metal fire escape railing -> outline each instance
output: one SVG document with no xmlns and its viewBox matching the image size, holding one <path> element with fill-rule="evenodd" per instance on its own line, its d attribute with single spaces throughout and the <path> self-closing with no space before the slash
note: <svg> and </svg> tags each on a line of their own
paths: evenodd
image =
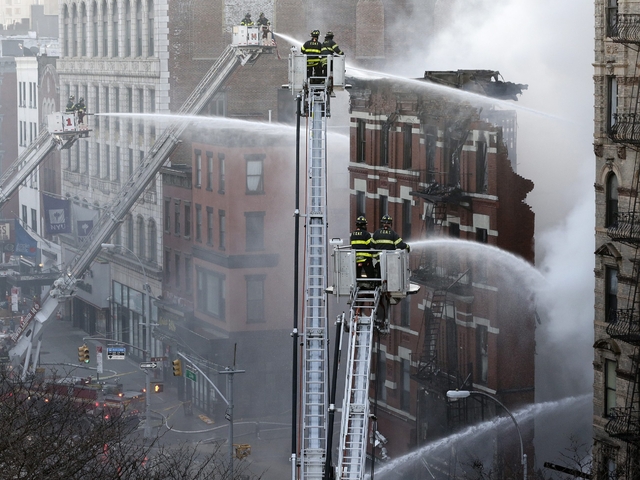
<svg viewBox="0 0 640 480">
<path fill-rule="evenodd" d="M 630 246 L 635 249 L 635 257 L 632 261 L 633 267 L 633 279 L 625 308 L 607 312 L 609 322 L 605 331 L 610 337 L 624 342 L 634 347 L 631 357 L 631 376 L 625 399 L 625 406 L 613 409 L 604 430 L 611 436 L 627 442 L 628 446 L 626 458 L 628 468 L 635 461 L 636 449 L 640 444 L 639 376 L 640 372 L 640 318 L 639 314 L 640 302 L 640 264 L 640 202 L 637 194 L 639 186 L 638 182 L 640 138 L 640 119 L 639 110 L 640 104 L 639 85 L 640 77 L 635 74 L 636 82 L 631 88 L 628 105 L 622 106 L 613 116 L 614 122 L 608 133 L 612 141 L 628 146 L 635 152 L 635 163 L 631 191 L 636 193 L 631 195 L 627 212 L 618 211 L 607 228 L 607 234 L 613 240 Z M 640 56 L 640 14 L 619 14 L 608 25 L 607 33 L 613 42 L 624 44 L 631 50 L 636 50 L 636 66 Z"/>
<path fill-rule="evenodd" d="M 312 85 L 307 99 L 310 125 L 308 131 L 308 162 L 306 233 L 306 257 L 304 299 L 304 339 L 303 346 L 302 413 L 301 480 L 322 480 L 324 471 L 326 442 L 328 401 L 327 390 L 327 317 L 325 293 L 327 278 L 327 218 L 326 123 L 325 110 L 327 103 L 327 92 L 324 86 L 316 88 Z"/>
</svg>

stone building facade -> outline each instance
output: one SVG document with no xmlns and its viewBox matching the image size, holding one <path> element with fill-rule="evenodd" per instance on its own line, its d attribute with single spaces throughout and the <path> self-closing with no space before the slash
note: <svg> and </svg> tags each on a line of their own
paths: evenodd
<svg viewBox="0 0 640 480">
<path fill-rule="evenodd" d="M 595 270 L 594 351 L 593 444 L 594 474 L 599 478 L 636 478 L 640 470 L 640 376 L 640 336 L 638 308 L 640 304 L 639 275 L 637 259 L 640 245 L 638 207 L 638 188 L 640 132 L 637 117 L 639 97 L 637 64 L 639 60 L 640 36 L 637 26 L 640 21 L 640 2 L 617 0 L 611 1 L 597 0 L 595 4 L 594 117 L 595 188 L 596 198 L 595 239 Z"/>
</svg>

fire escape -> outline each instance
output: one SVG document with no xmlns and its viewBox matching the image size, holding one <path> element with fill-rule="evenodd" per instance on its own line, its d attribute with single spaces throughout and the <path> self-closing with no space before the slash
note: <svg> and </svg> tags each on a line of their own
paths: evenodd
<svg viewBox="0 0 640 480">
<path fill-rule="evenodd" d="M 619 210 L 607 229 L 608 236 L 613 240 L 632 247 L 634 252 L 631 262 L 633 266 L 632 278 L 626 308 L 618 308 L 608 313 L 609 322 L 606 329 L 607 334 L 612 338 L 626 343 L 632 347 L 631 368 L 624 407 L 615 408 L 611 414 L 609 422 L 605 425 L 606 432 L 612 437 L 627 442 L 626 471 L 631 472 L 638 468 L 633 468 L 640 445 L 640 407 L 639 396 L 640 352 L 640 202 L 638 196 L 638 176 L 640 169 L 638 152 L 640 148 L 640 118 L 639 113 L 640 101 L 639 88 L 640 77 L 636 72 L 634 84 L 630 86 L 630 94 L 623 105 L 618 105 L 617 112 L 613 112 L 613 122 L 608 133 L 612 141 L 628 148 L 636 153 L 628 211 Z M 635 61 L 629 60 L 635 66 L 640 60 L 640 15 L 618 14 L 609 16 L 608 35 L 612 41 L 626 46 L 629 53 L 635 52 Z"/>
<path fill-rule="evenodd" d="M 468 277 L 468 271 L 451 261 L 454 256 L 446 252 L 446 248 L 426 246 L 413 254 L 412 281 L 423 286 L 425 292 L 423 321 L 412 355 L 412 378 L 419 383 L 418 404 L 418 417 L 426 416 L 424 423 L 419 418 L 417 423 L 419 444 L 442 428 L 447 428 L 447 415 L 442 415 L 443 425 L 437 427 L 427 421 L 426 414 L 434 409 L 430 403 L 434 397 L 427 392 L 444 395 L 445 390 L 459 388 L 471 371 L 468 365 L 458 365 L 457 354 L 457 338 L 454 314 L 454 298 L 471 297 L 470 287 L 463 280 Z M 433 160 L 436 156 L 437 128 L 425 125 L 425 140 L 427 152 L 427 166 L 421 171 L 411 194 L 419 202 L 423 203 L 423 219 L 421 238 L 434 239 L 456 236 L 453 228 L 447 224 L 448 211 L 452 208 L 460 208 L 467 198 L 461 188 L 460 175 L 460 159 L 469 131 L 469 121 L 450 121 L 444 128 L 443 154 L 447 160 L 443 169 L 437 168 Z"/>
</svg>

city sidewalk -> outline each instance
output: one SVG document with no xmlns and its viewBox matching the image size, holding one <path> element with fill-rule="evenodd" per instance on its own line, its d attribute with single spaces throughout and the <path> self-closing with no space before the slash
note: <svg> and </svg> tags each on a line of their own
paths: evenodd
<svg viewBox="0 0 640 480">
<path fill-rule="evenodd" d="M 40 366 L 44 367 L 49 378 L 55 371 L 58 377 L 64 376 L 96 379 L 96 346 L 103 345 L 103 374 L 99 374 L 100 381 L 121 383 L 124 391 L 141 391 L 145 386 L 145 374 L 138 361 L 128 357 L 124 360 L 107 360 L 105 343 L 91 340 L 86 332 L 74 327 L 67 321 L 52 319 L 44 331 L 40 356 Z M 290 440 L 291 432 L 289 418 L 260 419 L 235 417 L 234 422 L 234 444 L 249 445 L 252 452 L 244 461 L 249 463 L 249 468 L 253 475 L 263 474 L 262 480 L 279 480 L 290 478 Z M 164 381 L 164 392 L 150 395 L 153 434 L 159 433 L 167 442 L 204 442 L 200 449 L 207 450 L 206 443 L 221 442 L 224 459 L 227 460 L 229 423 L 225 421 L 214 423 L 194 406 L 192 415 L 186 415 L 183 403 L 178 397 L 176 389 L 170 386 L 170 382 Z M 91 362 L 87 365 L 80 365 L 78 361 L 78 347 L 85 344 L 89 347 Z M 139 427 L 144 429 L 144 413 Z"/>
</svg>

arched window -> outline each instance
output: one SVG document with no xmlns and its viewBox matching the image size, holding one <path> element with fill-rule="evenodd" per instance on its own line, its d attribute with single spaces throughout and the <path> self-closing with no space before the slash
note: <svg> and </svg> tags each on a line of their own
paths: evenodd
<svg viewBox="0 0 640 480">
<path fill-rule="evenodd" d="M 130 214 L 126 219 L 127 225 L 127 242 L 126 246 L 129 250 L 133 251 L 134 249 L 134 223 L 133 218 Z"/>
<path fill-rule="evenodd" d="M 94 1 L 92 5 L 92 9 L 91 13 L 92 17 L 92 43 L 93 47 L 92 56 L 97 58 L 98 54 L 98 38 L 99 38 L 98 34 L 99 26 L 98 11 L 98 7 L 97 2 Z"/>
<path fill-rule="evenodd" d="M 80 8 L 80 52 L 79 52 L 81 56 L 87 56 L 87 11 L 85 3 L 81 3 Z"/>
<path fill-rule="evenodd" d="M 78 18 L 77 5 L 74 4 L 72 7 L 72 16 L 71 20 L 72 24 L 71 39 L 71 53 L 70 51 L 71 56 L 77 56 L 78 52 L 78 46 L 79 42 L 78 33 Z"/>
<path fill-rule="evenodd" d="M 119 18 L 118 6 L 117 2 L 113 2 L 112 7 L 112 57 L 119 57 L 119 30 L 118 26 Z"/>
<path fill-rule="evenodd" d="M 129 0 L 125 0 L 125 5 L 124 9 L 125 11 L 125 19 L 124 52 L 125 57 L 132 57 L 131 40 L 131 6 Z"/>
<path fill-rule="evenodd" d="M 140 215 L 138 215 L 136 225 L 138 243 L 137 247 L 137 251 L 138 255 L 141 259 L 145 258 L 146 244 L 145 225 L 144 218 Z"/>
<path fill-rule="evenodd" d="M 605 227 L 610 227 L 617 223 L 618 211 L 618 182 L 617 177 L 614 173 L 610 173 L 607 178 L 606 185 L 606 215 L 605 220 L 606 222 Z"/>
<path fill-rule="evenodd" d="M 152 218 L 149 221 L 148 233 L 149 237 L 149 245 L 148 260 L 153 263 L 157 263 L 157 241 L 158 243 L 157 227 L 155 222 Z"/>
<path fill-rule="evenodd" d="M 64 56 L 69 56 L 69 32 L 70 34 L 69 23 L 70 21 L 68 7 L 65 5 L 63 9 L 63 52 Z"/>
<path fill-rule="evenodd" d="M 148 57 L 154 56 L 154 4 L 153 0 L 149 0 L 147 14 L 148 12 L 148 22 L 147 26 L 148 32 Z"/>
</svg>

